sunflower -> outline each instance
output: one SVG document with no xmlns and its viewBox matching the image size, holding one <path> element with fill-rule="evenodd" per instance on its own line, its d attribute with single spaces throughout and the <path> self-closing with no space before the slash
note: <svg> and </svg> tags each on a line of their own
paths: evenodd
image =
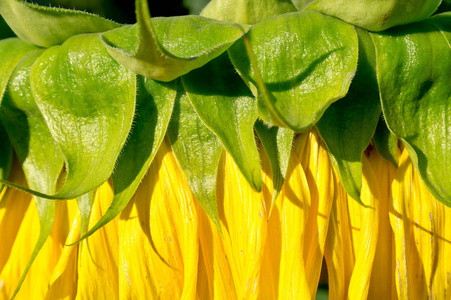
<svg viewBox="0 0 451 300">
<path fill-rule="evenodd" d="M 0 40 L 0 154 L 0 180 L 4 185 L 0 195 L 0 299 L 117 299 L 310 299 L 316 297 L 319 286 L 327 286 L 330 299 L 398 298 L 402 299 L 449 298 L 451 235 L 448 222 L 451 212 L 451 173 L 447 163 L 451 145 L 449 109 L 451 68 L 451 13 L 435 13 L 441 1 L 340 1 L 212 0 L 199 15 L 151 19 L 146 1 L 136 0 L 137 24 L 125 26 L 89 13 L 59 8 L 49 8 L 17 0 L 0 1 L 0 13 L 17 37 Z"/>
</svg>

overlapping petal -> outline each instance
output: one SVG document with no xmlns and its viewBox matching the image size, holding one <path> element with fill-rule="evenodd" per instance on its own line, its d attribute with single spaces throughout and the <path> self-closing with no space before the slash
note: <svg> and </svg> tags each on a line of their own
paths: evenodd
<svg viewBox="0 0 451 300">
<path fill-rule="evenodd" d="M 451 262 L 448 257 L 451 252 L 451 234 L 450 227 L 451 208 L 445 206 L 436 200 L 428 191 L 414 167 L 405 148 L 399 160 L 399 167 L 392 185 L 391 198 L 390 220 L 394 233 L 395 240 L 396 270 L 396 286 L 399 299 L 423 299 L 427 298 L 440 299 L 448 299 L 451 295 L 449 277 L 451 273 Z"/>
<path fill-rule="evenodd" d="M 119 249 L 118 224 L 119 218 L 117 217 L 96 232 L 96 234 L 81 242 L 78 246 L 78 271 L 77 294 L 77 299 L 90 299 L 94 297 L 101 299 L 119 299 L 119 278 L 118 271 Z M 107 210 L 113 198 L 113 190 L 110 182 L 106 182 L 96 190 L 89 220 L 88 227 L 93 226 Z"/>
<path fill-rule="evenodd" d="M 118 229 L 119 237 L 119 294 L 121 299 L 194 299 L 196 294 L 198 261 L 198 252 L 197 214 L 193 195 L 189 189 L 188 184 L 173 154 L 168 141 L 164 141 L 151 167 L 131 201 L 120 217 Z"/>
<path fill-rule="evenodd" d="M 271 199 L 271 192 L 265 182 L 262 194 L 257 192 L 249 185 L 228 153 L 224 151 L 220 165 L 217 190 L 218 200 L 218 209 L 222 231 L 222 236 L 211 221 L 207 219 L 205 213 L 199 210 L 200 219 L 199 236 L 209 284 L 210 297 L 216 299 L 256 299 L 260 290 L 260 270 L 262 262 L 263 250 L 266 240 L 267 220 L 266 199 Z"/>
<path fill-rule="evenodd" d="M 390 223 L 390 188 L 395 176 L 396 169 L 393 164 L 382 158 L 377 149 L 372 149 L 368 158 L 370 165 L 373 170 L 380 188 L 379 209 L 379 231 L 376 251 L 371 276 L 371 283 L 369 291 L 369 298 L 378 299 L 382 299 L 388 297 L 395 300 L 397 296 L 396 292 L 395 275 L 394 235 Z"/>
<path fill-rule="evenodd" d="M 14 291 L 30 257 L 39 236 L 40 223 L 36 204 L 32 196 L 11 188 L 6 188 L 2 193 L 0 212 L 0 239 L 6 242 L 1 246 L 0 257 L 0 299 L 9 299 Z M 55 222 L 51 233 L 28 273 L 18 294 L 17 299 L 45 298 L 52 276 L 53 271 L 59 260 L 67 236 L 70 230 L 70 223 L 74 218 L 76 210 L 76 205 L 73 201 L 57 202 Z M 18 164 L 16 164 L 12 176 L 12 180 L 25 185 L 24 176 Z"/>
<path fill-rule="evenodd" d="M 81 243 L 69 246 L 81 236 L 81 219 L 74 201 L 59 201 L 52 233 L 38 256 L 18 295 L 18 300 L 37 296 L 44 299 L 90 299 L 95 298 L 128 299 L 144 297 L 152 299 L 274 299 L 311 298 L 315 296 L 324 258 L 326 259 L 329 276 L 329 295 L 331 299 L 396 298 L 404 299 L 445 298 L 451 296 L 448 277 L 451 272 L 451 264 L 446 255 L 451 252 L 451 233 L 446 230 L 450 225 L 451 209 L 434 199 L 427 190 L 413 166 L 405 149 L 400 157 L 398 170 L 370 147 L 363 156 L 363 173 L 362 206 L 347 195 L 332 168 L 328 154 L 316 132 L 310 131 L 297 136 L 290 159 L 285 183 L 270 215 L 267 209 L 271 206 L 273 185 L 270 165 L 266 155 L 261 151 L 263 188 L 261 194 L 251 188 L 228 153 L 224 150 L 219 168 L 217 191 L 221 233 L 196 201 L 174 156 L 168 141 L 164 141 L 152 165 L 126 209 L 111 222 Z M 0 233 L 3 244 L 0 253 L 0 299 L 7 299 L 13 291 L 27 263 L 23 258 L 30 255 L 39 233 L 39 219 L 35 203 L 30 195 L 11 189 L 4 189 L 0 197 Z M 108 207 L 113 197 L 111 182 L 106 182 L 96 190 L 88 226 L 95 224 Z M 17 164 L 11 177 L 14 182 L 26 184 Z"/>
<path fill-rule="evenodd" d="M 332 208 L 325 252 L 325 258 L 327 263 L 329 274 L 329 295 L 331 299 L 365 299 L 368 295 L 369 290 L 371 273 L 377 245 L 379 228 L 379 216 L 380 196 L 379 185 L 367 158 L 363 154 L 363 182 L 361 198 L 365 206 L 362 206 L 345 193 L 343 188 L 340 183 L 336 184 L 337 193 Z"/>
</svg>

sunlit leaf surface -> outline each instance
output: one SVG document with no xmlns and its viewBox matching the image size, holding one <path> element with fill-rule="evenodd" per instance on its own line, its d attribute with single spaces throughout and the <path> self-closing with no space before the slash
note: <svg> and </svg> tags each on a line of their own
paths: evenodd
<svg viewBox="0 0 451 300">
<path fill-rule="evenodd" d="M 451 114 L 449 102 L 451 98 L 451 87 L 450 83 L 451 75 L 451 32 L 451 14 L 447 13 L 429 21 L 395 28 L 384 34 L 373 34 L 377 52 L 377 72 L 384 116 L 389 129 L 405 142 L 412 160 L 425 184 L 436 198 L 447 205 L 451 206 L 451 130 Z"/>
<path fill-rule="evenodd" d="M 120 65 L 110 57 L 100 41 L 97 34 L 75 36 L 68 40 L 61 46 L 56 46 L 49 49 L 42 54 L 33 66 L 31 73 L 31 86 L 37 104 L 45 119 L 53 137 L 61 149 L 66 161 L 67 177 L 64 186 L 54 197 L 72 198 L 83 194 L 99 186 L 109 178 L 112 172 L 119 154 L 131 128 L 135 110 L 136 84 L 136 76 Z"/>
<path fill-rule="evenodd" d="M 66 40 L 71 37 L 78 34 L 101 32 L 116 28 L 121 25 L 95 15 L 80 11 L 64 9 L 53 7 L 45 7 L 20 0 L 2 0 L 0 3 L 0 13 L 17 36 L 27 43 L 34 44 L 43 47 L 49 47 L 55 45 L 61 44 Z"/>
<path fill-rule="evenodd" d="M 353 27 L 336 19 L 325 16 L 315 12 L 301 12 L 286 14 L 255 24 L 248 33 L 249 40 L 256 59 L 256 66 L 250 63 L 245 48 L 244 40 L 242 38 L 228 50 L 233 63 L 243 77 L 249 80 L 263 92 L 259 85 L 265 84 L 269 97 L 259 97 L 259 116 L 271 125 L 285 126 L 297 131 L 303 131 L 309 128 L 320 119 L 327 107 L 332 103 L 346 95 L 357 66 L 357 56 L 358 48 L 357 35 Z M 263 83 L 258 82 L 256 67 L 261 74 Z"/>
</svg>

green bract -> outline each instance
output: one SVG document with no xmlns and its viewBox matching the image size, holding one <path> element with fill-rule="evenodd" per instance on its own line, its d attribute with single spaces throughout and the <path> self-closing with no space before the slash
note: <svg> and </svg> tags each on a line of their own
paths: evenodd
<svg viewBox="0 0 451 300">
<path fill-rule="evenodd" d="M 381 31 L 394 26 L 414 22 L 427 18 L 435 12 L 441 1 L 442 0 L 385 0 L 381 1 L 369 0 L 314 0 L 304 9 L 318 11 L 325 14 L 337 17 L 345 21 L 372 31 Z"/>
<path fill-rule="evenodd" d="M 152 162 L 164 138 L 168 138 L 178 161 L 196 198 L 219 229 L 216 188 L 218 169 L 223 151 L 229 153 L 250 185 L 258 192 L 262 189 L 260 155 L 266 155 L 271 165 L 274 187 L 273 202 L 277 197 L 285 180 L 293 140 L 298 132 L 317 129 L 328 150 L 334 166 L 348 194 L 359 201 L 362 182 L 362 154 L 369 145 L 377 147 L 382 156 L 397 165 L 398 142 L 407 148 L 422 178 L 434 196 L 446 205 L 451 206 L 451 98 L 451 12 L 429 17 L 437 8 L 440 0 L 339 0 L 264 0 L 212 0 L 199 16 L 189 16 L 151 19 L 145 0 L 136 0 L 137 25 L 122 25 L 85 12 L 39 6 L 18 0 L 0 0 L 0 13 L 18 37 L 0 40 L 0 181 L 36 195 L 41 224 L 41 234 L 28 267 L 47 238 L 53 222 L 55 203 L 52 199 L 78 198 L 85 238 L 110 221 L 125 208 Z M 93 228 L 85 228 L 91 209 L 93 191 L 111 177 L 115 197 L 106 213 Z M 22 187 L 7 181 L 14 153 L 25 174 L 28 187 Z"/>
<path fill-rule="evenodd" d="M 373 34 L 377 52 L 377 72 L 384 115 L 389 129 L 405 142 L 413 161 L 426 185 L 435 197 L 447 205 L 451 206 L 451 158 L 451 135 L 450 131 L 451 119 L 450 103 L 451 97 L 451 13 L 445 13 L 423 22 L 395 28 L 386 33 L 378 34 Z"/>
<path fill-rule="evenodd" d="M 346 96 L 333 104 L 327 109 L 324 115 L 317 124 L 319 132 L 329 150 L 332 162 L 337 170 L 343 185 L 350 196 L 360 201 L 360 193 L 362 185 L 362 174 L 361 159 L 362 153 L 368 145 L 375 131 L 381 111 L 376 77 L 375 64 L 375 52 L 373 43 L 370 36 L 366 31 L 359 29 L 357 31 L 359 35 L 359 67 L 353 80 L 350 88 Z"/>
<path fill-rule="evenodd" d="M 207 17 L 218 20 L 230 22 L 235 22 L 247 24 L 254 24 L 259 22 L 264 19 L 274 17 L 283 14 L 296 11 L 295 5 L 289 0 L 280 0 L 276 1 L 272 0 L 213 0 L 208 3 L 208 5 L 202 10 L 201 15 Z"/>
<path fill-rule="evenodd" d="M 69 39 L 60 46 L 53 47 L 44 52 L 34 64 L 31 71 L 31 87 L 36 101 L 54 139 L 61 149 L 66 161 L 67 177 L 64 186 L 54 197 L 61 198 L 71 198 L 79 196 L 99 186 L 110 177 L 120 152 L 130 131 L 134 115 L 136 92 L 136 76 L 112 59 L 100 41 L 98 34 L 76 35 Z"/>
<path fill-rule="evenodd" d="M 17 36 L 21 38 L 23 41 L 43 47 L 48 47 L 61 44 L 70 37 L 79 34 L 101 32 L 115 28 L 121 25 L 116 23 L 85 12 L 56 8 L 48 8 L 32 4 L 19 0 L 2 0 L 0 3 L 0 13 Z"/>
<path fill-rule="evenodd" d="M 102 38 L 110 54 L 119 62 L 135 73 L 154 79 L 164 81 L 170 81 L 196 68 L 200 67 L 227 50 L 230 45 L 243 35 L 247 26 L 220 22 L 195 16 L 190 16 L 174 18 L 156 19 L 153 27 L 147 8 L 147 1 L 137 0 L 137 15 L 138 23 L 130 27 L 125 27 L 103 34 Z"/>
<path fill-rule="evenodd" d="M 256 102 L 250 91 L 235 71 L 227 56 L 226 54 L 212 61 L 208 64 L 182 77 L 182 81 L 191 103 L 200 119 L 217 135 L 226 149 L 234 159 L 246 179 L 253 188 L 260 191 L 262 187 L 259 156 L 254 139 L 253 126 L 257 118 L 257 109 Z"/>
<path fill-rule="evenodd" d="M 308 129 L 316 123 L 330 104 L 346 95 L 348 89 L 357 66 L 358 46 L 357 36 L 353 27 L 334 18 L 328 17 L 315 12 L 300 12 L 287 14 L 260 22 L 253 26 L 248 32 L 249 40 L 255 54 L 257 66 L 252 66 L 245 52 L 244 38 L 240 40 L 229 49 L 232 61 L 239 72 L 254 85 L 262 85 L 257 82 L 255 67 L 260 70 L 264 84 L 270 96 L 269 100 L 258 96 L 259 115 L 263 120 L 273 125 L 288 127 L 296 131 L 303 131 Z"/>
<path fill-rule="evenodd" d="M 173 150 L 178 161 L 196 198 L 205 210 L 209 216 L 219 228 L 219 220 L 216 197 L 216 182 L 219 163 L 223 147 L 215 134 L 206 127 L 199 118 L 191 104 L 186 93 L 180 84 L 178 96 L 176 100 L 172 120 L 168 130 L 168 134 Z M 190 151 L 185 150 L 190 149 Z"/>
</svg>

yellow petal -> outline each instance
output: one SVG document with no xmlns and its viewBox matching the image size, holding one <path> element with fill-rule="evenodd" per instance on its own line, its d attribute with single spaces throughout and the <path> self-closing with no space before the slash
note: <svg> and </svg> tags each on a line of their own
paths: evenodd
<svg viewBox="0 0 451 300">
<path fill-rule="evenodd" d="M 206 265 L 203 256 L 202 249 L 203 248 L 199 247 L 199 263 L 198 267 L 197 284 L 197 299 L 201 300 L 206 299 L 212 299 L 214 295 L 210 294 L 210 293 L 208 277 Z M 197 207 L 199 205 L 196 205 L 196 209 Z"/>
<path fill-rule="evenodd" d="M 0 276 L 1 299 L 10 299 L 16 287 L 30 257 L 39 235 L 39 218 L 35 203 L 30 196 L 27 201 L 29 204 L 23 218 L 19 220 L 20 226 L 17 231 L 12 245 L 10 249 L 5 248 L 5 254 L 7 251 L 8 255 Z M 39 279 L 34 281 L 34 293 L 32 293 L 30 283 L 27 279 L 30 277 L 31 268 L 29 273 L 22 285 L 22 287 L 18 294 L 16 299 L 25 299 L 33 294 L 37 297 L 44 298 L 46 288 L 45 286 L 50 276 L 49 272 L 40 275 Z M 2 203 L 6 201 L 7 214 L 15 210 L 8 208 L 12 206 L 16 200 L 20 201 L 21 199 L 10 197 L 14 194 L 7 191 L 8 198 L 3 199 Z M 3 242 L 3 234 L 1 238 Z M 39 281 L 39 287 L 37 285 Z"/>
<path fill-rule="evenodd" d="M 78 276 L 77 299 L 118 299 L 119 295 L 118 272 L 118 258 L 119 254 L 118 239 L 118 223 L 119 217 L 117 217 L 88 238 L 79 243 Z M 110 182 L 106 182 L 96 190 L 88 225 L 91 228 L 101 217 L 105 213 L 111 202 L 113 197 L 113 191 Z"/>
<path fill-rule="evenodd" d="M 279 299 L 292 299 L 296 297 L 303 299 L 309 299 L 311 297 L 306 274 L 304 257 L 305 245 L 309 241 L 305 240 L 305 233 L 308 214 L 308 203 L 310 203 L 310 195 L 307 180 L 302 166 L 292 155 L 290 163 L 290 167 L 287 173 L 287 181 L 282 189 L 281 194 L 280 201 L 272 213 L 271 219 L 274 217 L 279 216 L 280 220 L 280 239 L 279 244 L 273 244 L 277 241 L 268 241 L 267 245 L 274 247 L 281 247 L 280 256 Z M 271 220 L 269 226 L 272 226 Z M 277 258 L 273 257 L 277 261 Z"/>
<path fill-rule="evenodd" d="M 333 204 L 331 209 L 330 222 L 328 230 L 325 251 L 325 257 L 328 269 L 329 291 L 329 299 L 347 299 L 348 287 L 355 262 L 355 258 L 353 254 L 350 236 L 351 229 L 349 222 L 349 215 L 347 207 L 347 196 L 343 188 L 339 182 L 336 182 L 334 190 L 335 190 L 334 196 L 331 200 Z"/>
<path fill-rule="evenodd" d="M 32 200 L 32 196 L 12 188 L 4 187 L 0 195 L 0 238 L 1 242 L 0 261 L 0 273 L 1 273 L 10 256 L 12 247 L 24 217 Z M 18 163 L 16 162 L 12 169 L 10 180 L 22 186 L 26 185 L 25 177 Z M 0 281 L 0 290 L 3 290 L 5 283 L 4 281 Z"/>
<path fill-rule="evenodd" d="M 78 257 L 78 244 L 70 246 L 67 245 L 73 243 L 80 238 L 81 224 L 80 214 L 78 213 L 73 220 L 70 231 L 58 262 L 52 273 L 48 291 L 46 295 L 46 299 L 74 299 L 77 293 L 78 271 L 77 273 Z M 68 209 L 74 212 L 79 210 L 77 204 L 72 200 Z"/>
<path fill-rule="evenodd" d="M 215 299 L 255 299 L 260 291 L 260 271 L 264 246 L 266 238 L 267 216 L 264 195 L 271 198 L 267 185 L 262 188 L 267 191 L 260 194 L 251 188 L 233 161 L 230 155 L 224 151 L 220 164 L 218 173 L 217 196 L 219 216 L 223 235 L 222 239 L 212 222 L 206 219 L 204 213 L 199 210 L 200 219 L 199 234 L 203 256 L 207 270 L 206 270 L 210 287 L 210 294 Z"/>
<path fill-rule="evenodd" d="M 380 195 L 378 183 L 369 163 L 365 155 L 362 156 L 363 172 L 363 182 L 361 194 L 361 200 L 366 206 L 362 206 L 350 197 L 345 197 L 343 191 L 338 193 L 333 205 L 328 236 L 326 246 L 326 251 L 325 256 L 327 263 L 329 274 L 329 297 L 332 299 L 365 299 L 368 295 L 372 267 L 375 255 L 378 237 L 379 223 L 379 201 Z M 344 189 L 340 186 L 337 186 L 338 189 Z"/>
<path fill-rule="evenodd" d="M 267 226 L 267 235 L 263 255 L 260 278 L 260 284 L 261 288 L 259 296 L 259 299 L 277 299 L 279 295 L 280 263 L 282 247 L 282 242 L 281 238 L 282 230 L 280 207 L 283 196 L 283 190 L 279 195 L 276 201 L 272 202 L 272 189 L 268 189 L 265 187 L 273 187 L 272 176 L 272 171 L 270 167 L 268 159 L 265 153 L 261 153 L 262 166 L 263 172 L 263 193 L 268 193 L 265 204 L 267 207 L 272 206 Z M 291 172 L 294 167 L 289 165 L 287 172 Z M 288 177 L 286 179 L 287 182 Z"/>
<path fill-rule="evenodd" d="M 424 299 L 428 298 L 443 299 L 450 297 L 449 282 L 451 271 L 451 264 L 448 257 L 451 249 L 451 234 L 449 230 L 451 209 L 438 202 L 428 191 L 412 164 L 406 148 L 401 156 L 395 179 L 392 185 L 392 199 L 393 207 L 390 218 L 395 237 L 396 253 L 396 282 L 399 299 Z"/>
<path fill-rule="evenodd" d="M 316 131 L 310 133 L 310 141 L 304 157 L 309 157 L 307 165 L 304 158 L 303 164 L 308 184 L 308 188 L 311 197 L 305 199 L 310 201 L 310 203 L 306 203 L 309 217 L 306 226 L 305 246 L 304 255 L 307 278 L 311 295 L 315 295 L 316 293 L 321 272 L 325 246 L 329 224 L 329 220 L 334 196 L 334 176 L 331 164 L 327 150 L 322 145 Z"/>
<path fill-rule="evenodd" d="M 378 182 L 380 188 L 379 209 L 379 233 L 377 247 L 371 277 L 371 283 L 369 293 L 369 298 L 376 299 L 382 299 L 386 298 L 397 299 L 395 277 L 395 258 L 394 235 L 390 225 L 389 213 L 390 209 L 389 200 L 391 191 L 390 188 L 395 176 L 396 168 L 390 163 L 381 157 L 377 150 L 373 148 L 368 159 Z"/>
<path fill-rule="evenodd" d="M 199 220 L 199 237 L 202 259 L 205 265 L 205 272 L 207 277 L 208 291 L 208 297 L 203 299 L 238 299 L 237 293 L 232 275 L 230 266 L 224 248 L 222 238 L 215 224 L 211 220 L 200 205 L 201 204 L 196 204 Z"/>
<path fill-rule="evenodd" d="M 193 197 L 183 173 L 176 161 L 169 144 L 166 140 L 160 148 L 152 165 L 126 209 L 121 214 L 119 224 L 120 245 L 119 272 L 120 296 L 124 299 L 194 299 L 196 295 L 198 264 L 198 254 L 197 215 Z"/>
<path fill-rule="evenodd" d="M 287 178 L 280 195 L 274 206 L 268 225 L 268 231 L 261 277 L 262 292 L 261 299 L 289 299 L 296 298 L 307 299 L 316 294 L 322 263 L 331 206 L 330 198 L 334 191 L 329 158 L 327 152 L 320 144 L 316 133 L 312 132 L 302 134 L 296 139 L 287 174 Z"/>
<path fill-rule="evenodd" d="M 22 192 L 17 191 L 13 189 L 7 189 L 2 200 L 2 205 L 6 211 L 2 211 L 1 220 L 2 233 L 0 239 L 7 242 L 4 249 L 2 243 L 2 266 L 0 277 L 0 289 L 2 299 L 9 299 L 16 287 L 20 278 L 24 271 L 33 250 L 38 239 L 40 230 L 40 223 L 36 204 L 32 197 Z M 47 292 L 53 270 L 58 261 L 65 241 L 70 229 L 69 224 L 73 218 L 73 214 L 68 210 L 68 201 L 58 201 L 56 207 L 55 218 L 51 233 L 44 244 L 27 274 L 16 299 L 29 299 L 36 298 L 43 299 Z M 15 165 L 12 176 L 13 180 L 25 184 L 19 165 Z M 3 226 L 10 227 L 15 235 L 14 237 L 4 231 Z M 18 215 L 10 215 L 16 213 Z"/>
</svg>

